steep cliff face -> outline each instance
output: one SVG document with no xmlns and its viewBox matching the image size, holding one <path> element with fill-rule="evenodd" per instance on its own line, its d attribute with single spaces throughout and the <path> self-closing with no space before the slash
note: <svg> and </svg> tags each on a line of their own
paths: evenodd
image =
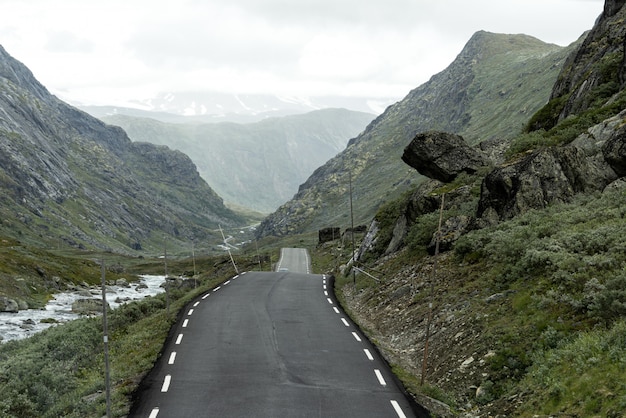
<svg viewBox="0 0 626 418">
<path fill-rule="evenodd" d="M 598 19 L 593 29 L 589 32 L 580 46 L 567 60 L 555 84 L 550 98 L 551 104 L 550 117 L 535 124 L 534 129 L 544 128 L 549 130 L 560 121 L 571 115 L 581 114 L 587 110 L 609 102 L 613 96 L 623 88 L 626 81 L 626 62 L 624 54 L 624 44 L 626 40 L 626 26 L 622 23 L 626 17 L 625 0 L 612 0 L 605 2 L 604 11 Z"/>
<path fill-rule="evenodd" d="M 352 178 L 355 223 L 369 222 L 380 204 L 395 197 L 421 181 L 400 159 L 405 146 L 420 132 L 435 130 L 459 134 L 472 146 L 482 142 L 484 150 L 498 158 L 499 145 L 515 136 L 524 124 L 531 115 L 545 104 L 558 73 L 570 49 L 544 43 L 530 36 L 494 34 L 480 31 L 476 33 L 451 65 L 428 82 L 410 92 L 406 98 L 390 107 L 367 127 L 365 131 L 350 141 L 347 149 L 316 170 L 299 189 L 298 193 L 263 222 L 258 231 L 260 235 L 284 235 L 331 226 L 348 226 L 350 210 L 348 195 L 350 180 Z"/>
<path fill-rule="evenodd" d="M 162 240 L 167 236 L 180 240 L 211 236 L 210 229 L 218 224 L 231 225 L 242 221 L 237 215 L 225 208 L 221 199 L 200 177 L 190 159 L 181 153 L 149 144 L 133 144 L 122 129 L 110 126 L 62 102 L 52 95 L 37 81 L 29 70 L 0 47 L 0 210 L 3 220 L 1 228 L 3 234 L 41 242 L 65 242 L 71 246 L 110 248 L 141 248 Z"/>
</svg>

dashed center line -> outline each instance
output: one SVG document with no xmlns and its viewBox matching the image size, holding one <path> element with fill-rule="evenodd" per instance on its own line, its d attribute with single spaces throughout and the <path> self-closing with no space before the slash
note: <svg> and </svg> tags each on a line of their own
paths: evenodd
<svg viewBox="0 0 626 418">
<path fill-rule="evenodd" d="M 336 314 L 339 314 L 340 312 L 338 308 L 337 307 L 333 307 L 333 311 L 334 310 Z"/>
<path fill-rule="evenodd" d="M 183 336 L 182 332 L 181 334 L 179 334 L 175 342 L 176 345 L 179 345 L 181 343 Z"/>
<path fill-rule="evenodd" d="M 349 325 L 348 321 L 344 318 L 341 318 L 341 320 L 344 324 L 347 328 Z"/>
<path fill-rule="evenodd" d="M 157 407 L 158 408 L 154 408 L 151 412 L 149 416 L 149 418 L 156 418 L 159 412 L 159 408 Z"/>
<path fill-rule="evenodd" d="M 379 382 L 382 386 L 386 386 L 386 382 L 383 377 L 382 374 L 379 369 L 375 369 L 374 371 L 377 378 Z"/>
<path fill-rule="evenodd" d="M 406 418 L 406 416 L 402 410 L 398 402 L 394 400 L 391 400 L 391 403 L 393 407 L 399 418 Z"/>
<path fill-rule="evenodd" d="M 205 294 L 202 298 L 203 300 L 207 298 L 209 295 L 210 297 L 210 293 Z"/>
<path fill-rule="evenodd" d="M 197 307 L 198 306 L 200 302 L 198 301 L 194 303 L 193 307 Z"/>
<path fill-rule="evenodd" d="M 176 356 L 176 352 L 172 352 L 170 355 L 168 362 L 169 365 L 174 364 Z"/>
<path fill-rule="evenodd" d="M 364 349 L 365 354 L 370 361 L 373 361 L 374 359 L 372 355 L 368 349 Z"/>
<path fill-rule="evenodd" d="M 229 280 L 223 283 L 224 285 L 228 285 L 231 281 L 232 280 Z"/>
<path fill-rule="evenodd" d="M 328 291 L 324 291 L 324 295 L 327 296 L 328 296 Z"/>
<path fill-rule="evenodd" d="M 187 319 L 186 318 L 183 322 L 182 327 L 185 328 L 187 327 L 188 323 L 189 320 Z"/>
<path fill-rule="evenodd" d="M 352 332 L 352 334 L 357 341 L 360 342 L 362 341 L 358 334 L 356 332 Z"/>
<path fill-rule="evenodd" d="M 164 379 L 163 386 L 162 384 L 161 392 L 166 392 L 170 389 L 169 388 L 171 381 L 171 375 L 166 375 Z"/>
<path fill-rule="evenodd" d="M 220 286 L 216 287 L 214 290 L 213 288 L 213 292 L 219 291 L 218 290 L 222 287 Z"/>
<path fill-rule="evenodd" d="M 191 309 L 189 309 L 188 314 L 188 316 L 191 316 L 193 314 L 194 310 L 193 308 Z"/>
<path fill-rule="evenodd" d="M 333 301 L 329 298 L 327 298 L 328 303 L 332 305 L 333 303 Z"/>
</svg>

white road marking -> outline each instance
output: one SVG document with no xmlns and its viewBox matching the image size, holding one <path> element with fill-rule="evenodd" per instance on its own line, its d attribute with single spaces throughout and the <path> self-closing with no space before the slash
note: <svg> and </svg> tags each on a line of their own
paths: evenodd
<svg viewBox="0 0 626 418">
<path fill-rule="evenodd" d="M 327 296 L 328 296 L 328 292 L 326 291 L 324 291 L 324 295 Z"/>
<path fill-rule="evenodd" d="M 216 287 L 214 290 L 213 288 L 213 292 L 219 291 L 218 290 L 222 287 L 220 286 Z"/>
<path fill-rule="evenodd" d="M 179 345 L 181 343 L 183 336 L 183 334 L 179 334 L 176 340 L 175 344 Z"/>
<path fill-rule="evenodd" d="M 171 375 L 166 375 L 162 386 L 161 392 L 166 392 L 170 389 L 169 388 L 171 381 Z"/>
<path fill-rule="evenodd" d="M 224 285 L 228 285 L 231 281 L 232 280 L 229 280 L 223 283 Z"/>
<path fill-rule="evenodd" d="M 360 342 L 361 342 L 361 340 L 357 333 L 356 332 L 352 332 L 352 334 L 357 341 Z"/>
<path fill-rule="evenodd" d="M 158 408 L 154 408 L 151 412 L 149 416 L 149 418 L 156 418 L 159 412 L 159 408 L 157 407 Z"/>
<path fill-rule="evenodd" d="M 188 316 L 191 316 L 193 313 L 194 309 L 192 308 L 193 309 L 189 309 L 188 314 Z"/>
<path fill-rule="evenodd" d="M 193 307 L 197 307 L 198 306 L 200 302 L 198 301 L 194 303 Z"/>
<path fill-rule="evenodd" d="M 381 370 L 375 369 L 374 371 L 379 382 L 382 386 L 386 386 L 386 382 L 383 377 L 380 371 Z"/>
<path fill-rule="evenodd" d="M 327 298 L 328 303 L 332 305 L 333 303 L 333 301 L 329 298 Z"/>
<path fill-rule="evenodd" d="M 176 356 L 176 352 L 172 352 L 170 355 L 168 362 L 169 365 L 174 364 Z"/>
<path fill-rule="evenodd" d="M 209 295 L 210 297 L 210 293 L 205 294 L 202 298 L 203 300 L 207 298 Z"/>
<path fill-rule="evenodd" d="M 406 415 L 405 415 L 397 401 L 393 400 L 391 400 L 391 403 L 393 407 L 399 418 L 406 418 Z"/>
<path fill-rule="evenodd" d="M 335 312 L 335 313 L 339 314 L 340 312 L 338 308 L 337 307 L 333 307 L 333 308 Z"/>
<path fill-rule="evenodd" d="M 323 288 L 325 291 L 327 288 L 327 287 L 324 283 Z"/>
<path fill-rule="evenodd" d="M 341 320 L 344 324 L 347 328 L 349 325 L 348 321 L 344 318 L 341 318 Z"/>
<path fill-rule="evenodd" d="M 373 361 L 374 359 L 372 355 L 368 349 L 364 349 L 364 351 L 367 357 L 370 361 Z"/>
<path fill-rule="evenodd" d="M 183 328 L 186 328 L 188 324 L 188 319 L 185 319 L 182 325 Z"/>
</svg>

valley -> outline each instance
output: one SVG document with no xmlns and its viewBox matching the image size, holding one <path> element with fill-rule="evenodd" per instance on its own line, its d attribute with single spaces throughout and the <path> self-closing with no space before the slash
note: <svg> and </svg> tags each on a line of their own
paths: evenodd
<svg viewBox="0 0 626 418">
<path fill-rule="evenodd" d="M 306 248 L 311 254 L 312 274 L 332 277 L 337 301 L 387 362 L 408 394 L 432 416 L 469 418 L 566 416 L 621 417 L 626 409 L 626 350 L 626 52 L 626 1 L 608 0 L 594 27 L 565 48 L 532 37 L 477 31 L 450 65 L 378 115 L 331 108 L 248 123 L 184 123 L 119 115 L 98 119 L 57 99 L 24 66 L 0 47 L 0 300 L 22 308 L 43 309 L 55 294 L 98 285 L 104 258 L 108 284 L 133 282 L 143 275 L 178 277 L 172 289 L 118 307 L 110 312 L 113 416 L 128 416 L 136 391 L 174 336 L 174 325 L 195 301 L 246 271 L 254 277 L 274 277 L 282 248 Z M 102 318 L 87 315 L 21 339 L 0 342 L 0 417 L 99 417 L 104 416 Z M 201 165 L 212 155 L 216 166 Z"/>
</svg>

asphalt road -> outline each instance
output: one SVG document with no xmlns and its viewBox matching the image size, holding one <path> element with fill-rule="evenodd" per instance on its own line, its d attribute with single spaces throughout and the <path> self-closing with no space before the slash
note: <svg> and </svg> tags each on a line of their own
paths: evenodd
<svg viewBox="0 0 626 418">
<path fill-rule="evenodd" d="M 415 413 L 390 372 L 373 348 L 338 306 L 334 298 L 330 281 L 328 277 L 294 272 L 302 268 L 303 256 L 308 269 L 308 255 L 289 250 L 280 257 L 289 272 L 251 272 L 240 274 L 200 297 L 184 312 L 158 364 L 142 382 L 129 416 L 150 418 L 217 417 L 414 417 Z"/>
</svg>

